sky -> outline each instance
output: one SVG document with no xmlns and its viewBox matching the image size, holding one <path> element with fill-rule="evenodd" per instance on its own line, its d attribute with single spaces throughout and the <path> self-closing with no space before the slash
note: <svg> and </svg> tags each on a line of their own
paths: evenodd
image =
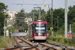
<svg viewBox="0 0 75 50">
<path fill-rule="evenodd" d="M 51 4 L 51 0 L 0 0 L 0 2 L 5 3 L 3 4 L 8 5 L 8 10 L 11 11 L 20 11 L 22 9 L 26 10 L 24 11 L 28 13 L 31 12 L 32 9 L 34 9 L 34 7 L 41 7 L 41 9 L 45 9 L 43 10 L 48 11 L 49 8 L 51 8 L 51 5 L 48 6 L 49 5 L 46 5 L 46 7 L 43 6 L 45 5 L 24 5 L 26 4 Z M 53 9 L 64 8 L 65 8 L 65 0 L 53 0 Z M 71 6 L 75 5 L 75 0 L 67 0 L 67 5 L 68 7 Z M 22 7 L 21 5 L 16 5 L 19 3 L 23 3 Z"/>
</svg>

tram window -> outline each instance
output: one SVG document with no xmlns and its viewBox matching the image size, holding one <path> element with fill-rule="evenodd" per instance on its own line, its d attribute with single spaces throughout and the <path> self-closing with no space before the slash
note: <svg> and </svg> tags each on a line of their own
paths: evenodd
<svg viewBox="0 0 75 50">
<path fill-rule="evenodd" d="M 36 33 L 45 33 L 45 31 L 41 31 L 37 30 Z"/>
<path fill-rule="evenodd" d="M 36 30 L 40 29 L 41 30 L 45 30 L 45 27 L 36 27 Z"/>
<path fill-rule="evenodd" d="M 44 24 L 36 24 L 36 26 L 44 26 Z"/>
</svg>

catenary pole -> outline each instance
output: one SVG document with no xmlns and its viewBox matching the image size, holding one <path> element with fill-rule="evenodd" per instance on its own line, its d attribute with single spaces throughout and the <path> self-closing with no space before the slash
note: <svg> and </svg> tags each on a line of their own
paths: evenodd
<svg viewBox="0 0 75 50">
<path fill-rule="evenodd" d="M 71 23 L 70 25 L 70 39 L 71 37 Z"/>
<path fill-rule="evenodd" d="M 58 34 L 58 15 L 57 17 L 57 36 Z"/>
<path fill-rule="evenodd" d="M 65 0 L 65 38 L 67 38 L 67 0 Z"/>
<path fill-rule="evenodd" d="M 51 27 L 53 28 L 53 0 L 51 0 Z M 53 29 L 51 31 L 51 36 L 53 36 Z"/>
<path fill-rule="evenodd" d="M 33 13 L 33 22 L 34 20 L 34 11 Z"/>
<path fill-rule="evenodd" d="M 39 8 L 39 19 L 41 19 L 41 7 L 33 7 L 35 8 Z"/>
<path fill-rule="evenodd" d="M 39 7 L 39 19 L 41 19 L 41 7 Z"/>
<path fill-rule="evenodd" d="M 4 42 L 5 40 L 5 36 L 6 24 L 6 19 L 4 19 Z"/>
</svg>

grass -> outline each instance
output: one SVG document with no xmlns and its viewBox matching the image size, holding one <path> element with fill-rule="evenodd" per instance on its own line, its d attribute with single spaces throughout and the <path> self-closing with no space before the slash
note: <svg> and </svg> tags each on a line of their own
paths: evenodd
<svg viewBox="0 0 75 50">
<path fill-rule="evenodd" d="M 28 37 L 27 38 L 29 37 L 28 34 L 24 37 Z"/>
<path fill-rule="evenodd" d="M 64 45 L 72 47 L 75 47 L 75 44 L 73 44 L 61 43 L 55 41 L 49 40 L 46 41 L 54 43 L 61 45 Z"/>
<path fill-rule="evenodd" d="M 3 47 L 7 47 L 9 43 L 12 39 L 8 38 L 10 37 L 5 37 L 5 42 L 4 40 L 4 36 L 0 36 L 0 48 Z"/>
<path fill-rule="evenodd" d="M 60 42 L 60 39 L 59 42 L 57 40 L 53 41 L 53 39 L 51 37 L 48 36 L 50 39 L 47 39 L 48 42 L 56 43 L 56 44 L 60 44 L 60 45 L 72 46 L 72 47 L 75 47 L 75 44 L 72 44 L 72 43 L 65 43 L 65 41 L 62 41 Z M 63 35 L 62 38 L 61 38 L 61 36 L 59 36 L 61 39 L 63 38 L 64 39 Z M 51 39 L 51 40 L 50 40 Z M 66 39 L 67 40 L 67 39 Z"/>
</svg>

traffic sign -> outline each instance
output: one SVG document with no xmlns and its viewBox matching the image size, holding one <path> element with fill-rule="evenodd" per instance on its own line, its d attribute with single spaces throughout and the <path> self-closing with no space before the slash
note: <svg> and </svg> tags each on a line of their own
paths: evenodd
<svg viewBox="0 0 75 50">
<path fill-rule="evenodd" d="M 46 4 L 43 6 L 46 7 Z"/>
<path fill-rule="evenodd" d="M 54 28 L 52 27 L 49 29 L 52 30 Z"/>
</svg>

